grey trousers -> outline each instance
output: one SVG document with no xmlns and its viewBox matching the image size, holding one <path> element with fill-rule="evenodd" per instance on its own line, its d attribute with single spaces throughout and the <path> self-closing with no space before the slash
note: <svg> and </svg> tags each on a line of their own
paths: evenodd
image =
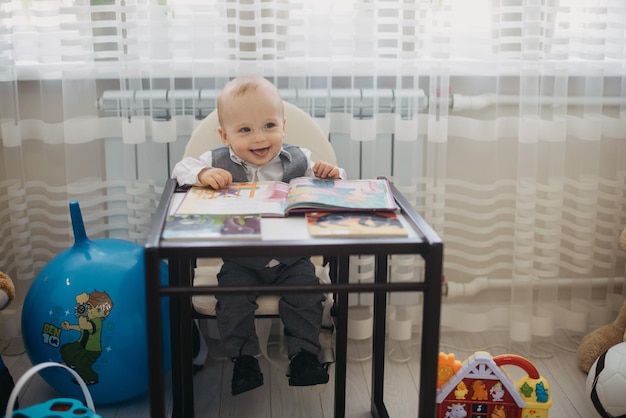
<svg viewBox="0 0 626 418">
<path fill-rule="evenodd" d="M 255 311 L 257 307 L 256 294 L 248 294 L 228 295 L 224 294 L 217 297 L 216 316 L 223 348 L 229 359 L 244 355 L 258 356 L 260 349 L 254 322 Z M 324 294 L 320 293 L 283 294 L 279 302 L 279 315 L 283 324 L 289 359 L 303 349 L 317 355 L 320 349 L 319 336 L 321 329 Z M 314 267 L 309 258 L 302 258 L 290 265 L 280 264 L 274 267 L 251 268 L 231 260 L 225 260 L 218 277 L 219 286 L 259 285 L 264 284 L 271 286 L 275 284 L 294 285 L 312 285 L 319 284 Z"/>
</svg>

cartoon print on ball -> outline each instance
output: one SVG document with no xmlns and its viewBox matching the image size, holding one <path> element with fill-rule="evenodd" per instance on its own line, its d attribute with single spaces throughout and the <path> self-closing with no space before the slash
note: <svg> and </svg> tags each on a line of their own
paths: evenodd
<svg viewBox="0 0 626 418">
<path fill-rule="evenodd" d="M 76 296 L 76 303 L 74 310 L 77 322 L 62 321 L 61 326 L 64 331 L 76 331 L 80 333 L 77 340 L 59 347 L 63 362 L 76 371 L 88 386 L 98 383 L 98 374 L 91 368 L 101 355 L 102 349 L 101 341 L 104 321 L 113 308 L 113 302 L 106 292 L 95 291 L 90 294 L 84 292 Z"/>
</svg>

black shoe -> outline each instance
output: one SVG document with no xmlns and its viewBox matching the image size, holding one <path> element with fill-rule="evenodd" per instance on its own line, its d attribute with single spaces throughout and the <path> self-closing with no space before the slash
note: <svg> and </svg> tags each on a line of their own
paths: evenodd
<svg viewBox="0 0 626 418">
<path fill-rule="evenodd" d="M 307 351 L 303 350 L 292 358 L 290 363 L 288 376 L 290 386 L 310 386 L 320 384 L 326 384 L 329 380 L 329 376 L 326 369 L 324 367 L 319 361 L 317 356 Z"/>
<path fill-rule="evenodd" d="M 263 376 L 260 370 L 258 361 L 255 357 L 244 355 L 232 359 L 234 364 L 232 381 L 231 384 L 231 392 L 233 396 L 253 389 L 263 385 Z"/>
</svg>

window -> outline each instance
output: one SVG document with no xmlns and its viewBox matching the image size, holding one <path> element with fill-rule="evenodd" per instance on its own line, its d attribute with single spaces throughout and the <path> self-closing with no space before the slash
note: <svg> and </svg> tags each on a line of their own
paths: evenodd
<svg viewBox="0 0 626 418">
<path fill-rule="evenodd" d="M 0 37 L 0 65 L 17 69 L 18 76 L 26 75 L 36 66 L 44 66 L 42 74 L 95 68 L 102 74 L 116 75 L 119 71 L 171 75 L 224 68 L 226 74 L 234 63 L 281 61 L 280 69 L 286 72 L 315 71 L 316 66 L 338 70 L 375 64 L 385 70 L 414 72 L 417 65 L 516 61 L 583 62 L 623 60 L 625 52 L 626 6 L 615 0 L 602 0 L 592 7 L 582 0 L 472 0 L 361 0 L 341 1 L 319 0 L 104 0 L 22 1 L 14 0 L 0 3 L 0 25 L 7 30 Z M 407 64 L 398 67 L 399 59 Z"/>
</svg>

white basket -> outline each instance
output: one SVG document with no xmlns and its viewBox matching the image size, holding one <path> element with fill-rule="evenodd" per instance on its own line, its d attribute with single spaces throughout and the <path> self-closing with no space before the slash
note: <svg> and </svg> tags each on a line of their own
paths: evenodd
<svg viewBox="0 0 626 418">
<path fill-rule="evenodd" d="M 64 368 L 72 374 L 81 388 L 86 402 L 87 408 L 93 412 L 92 417 L 96 418 L 95 411 L 95 407 L 91 396 L 86 385 L 81 377 L 73 370 L 67 366 L 56 362 L 44 362 L 34 366 L 24 373 L 16 383 L 15 386 L 10 395 L 6 409 L 5 418 L 13 418 L 13 407 L 21 390 L 28 380 L 42 369 L 52 367 L 57 367 Z"/>
</svg>

